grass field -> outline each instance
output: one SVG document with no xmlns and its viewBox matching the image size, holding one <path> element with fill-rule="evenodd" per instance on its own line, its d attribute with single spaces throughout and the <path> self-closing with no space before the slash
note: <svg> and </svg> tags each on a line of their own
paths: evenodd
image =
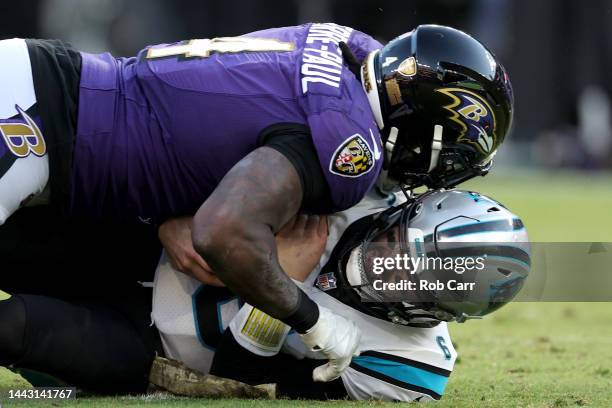
<svg viewBox="0 0 612 408">
<path fill-rule="evenodd" d="M 471 321 L 463 325 L 451 324 L 451 334 L 460 356 L 442 401 L 436 403 L 436 407 L 571 407 L 575 406 L 612 407 L 612 303 L 516 303 L 481 321 Z M 523 218 L 533 241 L 545 242 L 612 241 L 612 176 L 594 176 L 552 173 L 542 174 L 519 173 L 512 177 L 494 175 L 470 183 L 465 187 L 488 194 L 502 202 Z M 306 401 L 249 401 L 229 400 L 219 401 L 170 398 L 131 397 L 127 398 L 83 398 L 69 403 L 54 403 L 53 406 L 108 407 L 112 406 L 225 407 L 312 407 L 385 406 L 394 404 L 341 402 L 322 403 Z M 3 371 L 0 375 L 0 389 L 25 385 L 18 377 Z M 19 405 L 10 402 L 2 406 Z"/>
</svg>

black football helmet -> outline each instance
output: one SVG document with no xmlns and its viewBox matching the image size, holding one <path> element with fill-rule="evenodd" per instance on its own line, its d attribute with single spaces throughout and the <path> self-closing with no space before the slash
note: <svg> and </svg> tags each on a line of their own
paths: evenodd
<svg viewBox="0 0 612 408">
<path fill-rule="evenodd" d="M 364 61 L 361 68 L 361 79 L 382 136 L 385 153 L 385 162 L 379 186 L 387 190 L 399 184 L 413 188 L 423 185 L 433 188 L 452 187 L 475 176 L 488 174 L 493 157 L 510 129 L 513 115 L 513 91 L 506 71 L 486 47 L 466 33 L 449 27 L 434 25 L 421 25 L 412 31 L 398 37 L 379 50 L 372 52 Z"/>
</svg>

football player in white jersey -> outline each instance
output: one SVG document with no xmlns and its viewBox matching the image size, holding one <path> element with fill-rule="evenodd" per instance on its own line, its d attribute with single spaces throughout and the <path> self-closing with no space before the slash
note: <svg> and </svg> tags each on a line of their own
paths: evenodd
<svg viewBox="0 0 612 408">
<path fill-rule="evenodd" d="M 376 399 L 396 401 L 425 401 L 438 399 L 442 396 L 457 355 L 449 336 L 447 321 L 463 321 L 490 313 L 513 298 L 521 287 L 529 271 L 529 251 L 526 232 L 521 221 L 497 202 L 477 194 L 461 191 L 436 191 L 402 204 L 403 196 L 382 197 L 373 191 L 355 207 L 329 217 L 329 236 L 323 249 L 321 220 L 317 218 L 302 219 L 285 228 L 278 238 L 280 260 L 284 268 L 325 314 L 328 310 L 353 322 L 361 331 L 360 355 L 354 357 L 338 379 L 329 383 L 317 382 L 317 374 L 330 369 L 321 350 L 316 350 L 287 326 L 257 310 L 220 288 L 205 286 L 174 269 L 166 258 L 162 259 L 156 275 L 153 311 L 154 321 L 161 334 L 167 356 L 181 361 L 192 368 L 253 384 L 274 382 L 278 384 L 281 395 L 299 398 L 329 398 Z M 426 248 L 439 240 L 456 249 L 457 242 L 493 243 L 497 255 L 475 279 L 486 287 L 486 294 L 476 293 L 460 302 L 429 302 L 414 304 L 406 302 L 384 302 L 367 290 L 373 275 L 364 270 L 361 253 L 373 242 L 402 240 L 412 243 L 420 241 Z M 315 327 L 321 337 L 337 335 L 332 327 Z M 473 246 L 457 248 L 467 254 L 488 249 Z"/>
<path fill-rule="evenodd" d="M 58 275 L 50 274 L 50 287 L 38 287 L 39 279 L 28 279 L 27 267 L 18 262 L 9 267 L 24 272 L 9 294 L 0 291 L 0 365 L 41 372 L 83 389 L 108 394 L 145 392 L 150 368 L 156 354 L 173 358 L 201 371 L 250 383 L 278 383 L 280 395 L 299 398 L 339 398 L 431 401 L 442 395 L 456 356 L 448 335 L 446 321 L 461 321 L 489 313 L 513 298 L 521 286 L 529 269 L 529 250 L 525 246 L 527 236 L 519 219 L 497 203 L 478 194 L 458 191 L 436 191 L 391 208 L 387 198 L 372 193 L 354 209 L 330 217 L 328 238 L 327 219 L 317 217 L 300 217 L 278 234 L 279 261 L 304 290 L 317 302 L 323 313 L 335 313 L 350 321 L 360 333 L 359 356 L 345 363 L 350 366 L 334 382 L 316 382 L 317 376 L 341 371 L 327 363 L 321 350 L 315 351 L 308 338 L 297 335 L 280 322 L 241 302 L 226 288 L 202 285 L 173 268 L 164 256 L 158 266 L 153 314 L 158 331 L 150 326 L 151 304 L 145 289 L 131 280 L 100 282 L 93 289 L 90 282 L 84 282 L 85 291 L 78 296 L 65 293 L 52 285 Z M 444 244 L 458 256 L 468 256 L 485 251 L 493 252 L 491 267 L 471 277 L 486 290 L 453 302 L 445 302 L 442 294 L 431 290 L 429 302 L 410 303 L 375 297 L 377 293 L 367 290 L 374 271 L 362 261 L 372 245 L 384 244 L 391 248 L 397 242 L 408 244 L 410 252 L 418 241 L 429 252 L 432 246 Z M 146 251 L 135 256 L 133 244 L 120 245 L 101 270 L 113 268 L 140 269 L 148 275 Z M 319 338 L 335 337 L 333 342 L 341 346 L 347 343 L 332 325 L 314 327 Z M 44 267 L 59 271 L 66 268 L 68 259 L 51 259 Z M 99 255 L 86 255 L 71 268 L 82 277 L 82 266 Z M 0 240 L 16 238 L 9 230 L 2 229 Z M 116 265 L 116 259 L 124 260 L 136 259 L 138 264 Z M 35 234 L 41 226 L 34 221 L 30 227 Z M 67 365 L 66 355 L 79 355 Z M 87 240 L 82 246 L 87 248 L 97 241 Z M 122 246 L 130 254 L 121 255 Z M 478 246 L 465 246 L 474 241 Z"/>
</svg>

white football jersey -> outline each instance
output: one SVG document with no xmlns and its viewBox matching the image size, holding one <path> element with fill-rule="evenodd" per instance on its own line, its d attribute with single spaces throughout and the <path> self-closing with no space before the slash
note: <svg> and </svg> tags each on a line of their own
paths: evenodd
<svg viewBox="0 0 612 408">
<path fill-rule="evenodd" d="M 159 331 L 166 356 L 182 362 L 192 369 L 207 373 L 210 369 L 214 355 L 214 349 L 203 342 L 199 333 L 199 326 L 194 304 L 194 296 L 203 285 L 198 281 L 174 269 L 164 252 L 157 268 L 154 283 L 152 317 L 154 323 Z"/>
<path fill-rule="evenodd" d="M 314 269 L 305 282 L 298 284 L 315 302 L 356 323 L 362 332 L 360 348 L 361 356 L 353 358 L 350 367 L 340 376 L 350 397 L 357 400 L 373 399 L 405 401 L 438 399 L 443 393 L 456 358 L 456 353 L 450 339 L 446 323 L 441 323 L 433 328 L 417 328 L 398 325 L 364 314 L 339 301 L 314 285 L 322 268 L 328 261 L 333 249 L 348 226 L 358 219 L 383 210 L 393 203 L 372 191 L 355 207 L 329 217 L 329 235 L 325 251 L 318 266 Z M 202 321 L 198 318 L 194 298 L 203 285 L 173 269 L 163 256 L 156 274 L 153 307 L 153 318 L 161 335 L 167 356 L 183 362 L 190 367 L 206 372 L 210 369 L 214 352 L 202 339 Z M 265 356 L 273 355 L 281 350 L 298 358 L 309 358 L 324 359 L 323 354 L 306 349 L 299 336 L 285 325 L 246 304 L 242 306 L 237 299 L 218 303 L 216 323 L 221 330 L 229 326 L 235 338 L 240 345 L 257 354 Z"/>
<path fill-rule="evenodd" d="M 2 162 L 0 166 L 0 226 L 22 205 L 26 199 L 40 195 L 47 185 L 49 178 L 49 163 L 46 144 L 42 131 L 27 111 L 35 112 L 37 103 L 29 55 L 25 39 L 0 40 L 0 87 L 1 91 L 0 106 L 0 158 Z"/>
</svg>

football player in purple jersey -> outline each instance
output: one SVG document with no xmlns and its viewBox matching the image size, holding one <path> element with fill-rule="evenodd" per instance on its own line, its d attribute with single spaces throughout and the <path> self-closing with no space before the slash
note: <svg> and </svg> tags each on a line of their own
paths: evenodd
<svg viewBox="0 0 612 408">
<path fill-rule="evenodd" d="M 486 174 L 498 149 L 511 125 L 513 98 L 506 71 L 483 45 L 465 33 L 444 26 L 421 26 L 383 46 L 368 35 L 337 24 L 306 24 L 300 26 L 265 30 L 233 38 L 205 39 L 148 47 L 133 58 L 116 58 L 107 53 L 96 55 L 78 52 L 59 41 L 13 39 L 0 42 L 0 218 L 0 224 L 23 204 L 49 201 L 64 207 L 69 216 L 136 220 L 158 226 L 168 219 L 196 213 L 191 229 L 194 251 L 212 268 L 223 283 L 249 303 L 294 328 L 309 347 L 322 350 L 331 362 L 315 370 L 314 377 L 322 382 L 337 378 L 355 353 L 360 333 L 352 323 L 314 304 L 283 271 L 277 259 L 274 233 L 299 211 L 329 214 L 355 205 L 376 183 L 385 190 L 400 186 L 453 186 L 473 176 Z"/>
</svg>

